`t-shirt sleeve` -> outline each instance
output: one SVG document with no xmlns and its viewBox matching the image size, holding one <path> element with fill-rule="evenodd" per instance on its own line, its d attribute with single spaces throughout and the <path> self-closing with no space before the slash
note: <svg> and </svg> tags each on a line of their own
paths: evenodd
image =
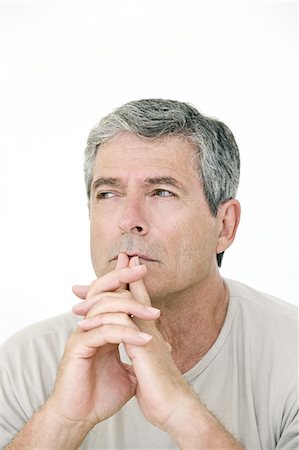
<svg viewBox="0 0 299 450">
<path fill-rule="evenodd" d="M 35 412 L 45 403 L 52 391 L 65 342 L 55 331 L 44 331 L 37 328 L 36 333 L 34 328 L 34 334 L 30 331 L 22 331 L 17 334 L 4 343 L 1 349 L 0 388 L 0 449 L 6 446 L 26 424 L 32 417 Z"/>
<path fill-rule="evenodd" d="M 4 448 L 16 435 L 20 429 L 22 429 L 28 420 L 22 406 L 17 398 L 14 390 L 13 383 L 6 369 L 2 364 L 1 370 L 0 381 L 1 414 L 0 415 L 0 449 Z"/>
</svg>

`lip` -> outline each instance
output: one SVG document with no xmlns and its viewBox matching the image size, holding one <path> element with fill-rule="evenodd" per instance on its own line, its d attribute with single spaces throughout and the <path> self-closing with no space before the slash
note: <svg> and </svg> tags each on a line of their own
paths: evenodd
<svg viewBox="0 0 299 450">
<path fill-rule="evenodd" d="M 152 258 L 147 255 L 136 252 L 128 252 L 124 251 L 119 253 L 125 253 L 129 258 L 130 259 L 135 256 L 138 256 L 140 260 L 141 259 L 145 261 L 152 262 L 156 262 L 158 261 Z M 116 260 L 117 260 L 118 256 L 119 255 L 115 255 L 112 259 L 111 261 Z"/>
</svg>

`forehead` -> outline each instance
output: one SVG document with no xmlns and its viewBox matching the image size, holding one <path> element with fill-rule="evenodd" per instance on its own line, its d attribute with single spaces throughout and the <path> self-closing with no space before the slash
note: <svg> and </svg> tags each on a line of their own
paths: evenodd
<svg viewBox="0 0 299 450">
<path fill-rule="evenodd" d="M 180 136 L 172 137 L 167 137 L 154 140 L 146 139 L 127 133 L 122 133 L 102 144 L 97 154 L 94 169 L 94 176 L 102 175 L 107 176 L 119 175 L 119 171 L 123 176 L 130 175 L 145 177 L 155 175 L 169 175 L 184 178 L 192 176 L 198 176 L 195 170 L 196 164 L 196 152 L 193 144 L 185 138 Z"/>
</svg>

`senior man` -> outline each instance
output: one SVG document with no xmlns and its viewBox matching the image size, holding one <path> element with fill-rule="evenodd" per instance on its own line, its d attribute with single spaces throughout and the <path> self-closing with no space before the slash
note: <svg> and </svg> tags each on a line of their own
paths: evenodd
<svg viewBox="0 0 299 450">
<path fill-rule="evenodd" d="M 96 279 L 90 286 L 75 285 L 72 290 L 82 301 L 73 308 L 73 312 L 29 327 L 8 340 L 3 350 L 3 414 L 1 426 L 1 444 L 8 449 L 146 449 L 161 448 L 287 450 L 298 447 L 298 424 L 296 322 L 296 308 L 235 281 L 224 280 L 218 272 L 224 252 L 233 242 L 240 218 L 240 204 L 235 198 L 239 179 L 239 152 L 232 133 L 224 123 L 204 116 L 188 104 L 169 100 L 149 99 L 127 103 L 107 116 L 91 131 L 85 155 L 85 177 L 89 202 L 91 233 L 91 253 Z"/>
</svg>

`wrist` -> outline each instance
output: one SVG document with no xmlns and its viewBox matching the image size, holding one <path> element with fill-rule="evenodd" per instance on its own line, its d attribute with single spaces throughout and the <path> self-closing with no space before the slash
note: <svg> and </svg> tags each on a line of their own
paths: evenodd
<svg viewBox="0 0 299 450">
<path fill-rule="evenodd" d="M 42 422 L 43 426 L 48 432 L 50 434 L 60 441 L 61 447 L 57 444 L 57 448 L 63 448 L 64 442 L 68 443 L 66 448 L 78 448 L 88 433 L 93 427 L 94 425 L 86 421 L 78 421 L 61 416 L 55 409 L 51 403 L 50 398 L 41 409 L 37 413 L 37 414 Z"/>
<path fill-rule="evenodd" d="M 14 450 L 21 449 L 25 449 L 38 450 L 42 449 L 69 450 L 77 450 L 80 446 L 90 428 L 87 424 L 77 423 L 73 423 L 60 417 L 56 413 L 49 401 L 38 410 L 17 435 L 13 441 L 5 448 Z"/>
<path fill-rule="evenodd" d="M 178 407 L 178 412 L 173 417 L 168 429 L 168 433 L 170 434 L 181 450 L 190 449 L 214 448 L 219 449 L 226 448 L 232 450 L 239 450 L 243 448 L 206 407 L 202 403 L 199 399 L 195 397 L 191 398 L 182 403 L 182 407 Z"/>
<path fill-rule="evenodd" d="M 203 419 L 202 417 L 204 408 L 198 399 L 192 397 L 187 399 L 185 398 L 178 403 L 178 405 L 167 424 L 164 430 L 168 433 L 181 448 L 183 448 L 183 443 L 190 441 L 192 434 L 199 429 L 199 424 L 201 424 Z"/>
</svg>

